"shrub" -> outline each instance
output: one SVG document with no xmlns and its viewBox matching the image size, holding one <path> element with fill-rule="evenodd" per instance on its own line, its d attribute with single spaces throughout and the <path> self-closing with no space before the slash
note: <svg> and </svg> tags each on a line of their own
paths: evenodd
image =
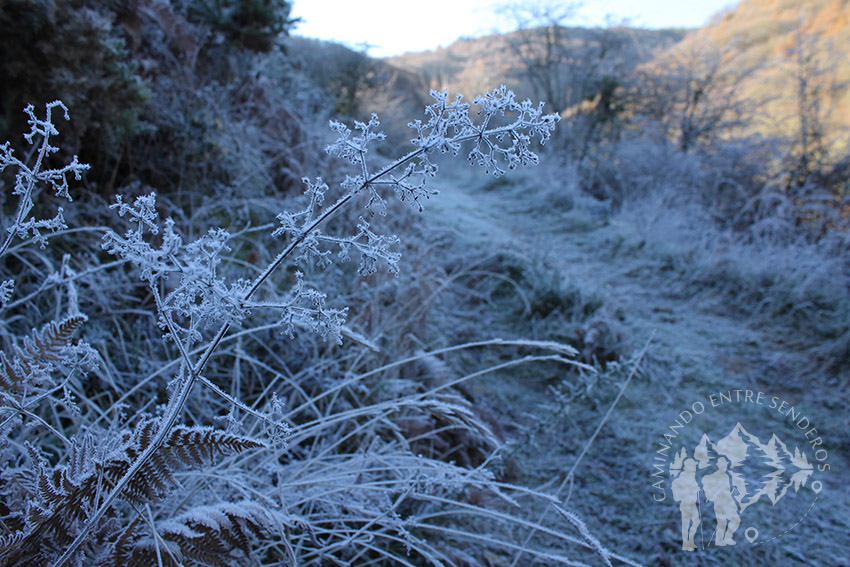
<svg viewBox="0 0 850 567">
<path fill-rule="evenodd" d="M 200 22 L 211 28 L 214 32 L 222 35 L 226 40 L 235 44 L 259 52 L 267 52 L 272 49 L 277 38 L 289 30 L 294 22 L 289 16 L 292 5 L 288 0 L 186 0 L 184 3 L 191 20 Z"/>
<path fill-rule="evenodd" d="M 87 187 L 106 197 L 137 183 L 156 187 L 161 194 L 177 199 L 199 187 L 248 191 L 257 196 L 268 192 L 272 183 L 279 192 L 296 188 L 306 171 L 297 171 L 320 140 L 309 139 L 316 87 L 306 88 L 284 52 L 281 40 L 293 23 L 289 17 L 290 3 L 283 0 L 138 0 L 102 3 L 90 0 L 14 0 L 0 4 L 0 21 L 5 31 L 0 40 L 0 84 L 0 139 L 9 139 L 27 126 L 19 111 L 28 101 L 39 107 L 45 103 L 44 92 L 61 99 L 74 109 L 74 122 L 63 128 L 62 158 L 75 154 L 94 167 L 86 180 Z"/>
<path fill-rule="evenodd" d="M 4 31 L 0 39 L 0 82 L 5 86 L 0 93 L 0 132 L 19 132 L 26 125 L 20 118 L 20 108 L 27 102 L 40 105 L 49 101 L 40 98 L 48 92 L 58 95 L 75 109 L 75 122 L 66 129 L 65 150 L 74 153 L 96 150 L 117 152 L 127 138 L 141 131 L 140 114 L 150 94 L 130 58 L 119 28 L 113 24 L 112 14 L 96 3 L 79 0 L 42 0 L 32 1 L 12 0 L 0 6 L 0 25 Z"/>
</svg>

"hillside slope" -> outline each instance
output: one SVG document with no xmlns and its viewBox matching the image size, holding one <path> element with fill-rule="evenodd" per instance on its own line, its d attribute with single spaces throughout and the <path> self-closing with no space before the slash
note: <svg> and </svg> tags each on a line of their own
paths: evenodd
<svg viewBox="0 0 850 567">
<path fill-rule="evenodd" d="M 821 144 L 837 153 L 843 151 L 847 143 L 847 130 L 850 125 L 850 65 L 845 56 L 850 48 L 850 3 L 846 0 L 808 0 L 802 3 L 792 0 L 742 0 L 737 6 L 721 14 L 662 55 L 654 64 L 658 68 L 669 66 L 673 60 L 685 58 L 695 62 L 711 58 L 719 60 L 717 81 L 732 78 L 740 82 L 735 93 L 738 100 L 749 105 L 748 125 L 751 130 L 790 139 L 800 138 L 802 128 L 808 128 L 809 144 Z M 801 124 L 801 119 L 807 120 L 808 124 Z"/>
</svg>

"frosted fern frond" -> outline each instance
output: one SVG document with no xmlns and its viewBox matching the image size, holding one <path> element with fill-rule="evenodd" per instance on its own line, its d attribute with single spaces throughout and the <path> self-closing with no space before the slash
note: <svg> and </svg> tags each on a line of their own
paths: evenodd
<svg viewBox="0 0 850 567">
<path fill-rule="evenodd" d="M 245 500 L 240 502 L 196 507 L 174 518 L 157 524 L 157 531 L 161 540 L 157 542 L 149 536 L 138 537 L 128 555 L 120 558 L 127 567 L 157 565 L 157 545 L 167 545 L 171 555 L 160 552 L 164 566 L 195 565 L 201 567 L 214 566 L 229 567 L 237 558 L 248 556 L 260 537 L 269 535 L 275 524 L 269 511 L 254 502 Z"/>
<path fill-rule="evenodd" d="M 43 120 L 36 116 L 32 104 L 25 107 L 31 131 L 23 136 L 31 146 L 41 139 L 36 154 L 36 163 L 31 167 L 16 157 L 8 141 L 0 146 L 0 173 L 8 167 L 17 168 L 12 194 L 18 197 L 18 204 L 15 216 L 10 225 L 5 227 L 6 237 L 0 248 L 0 257 L 4 254 L 15 236 L 23 240 L 33 240 L 43 249 L 47 243 L 47 237 L 42 231 L 50 233 L 67 228 L 61 207 L 53 218 L 45 219 L 27 218 L 34 205 L 34 199 L 39 186 L 45 185 L 51 188 L 57 197 L 72 201 L 69 191 L 69 176 L 73 175 L 76 180 L 81 180 L 83 172 L 89 169 L 89 165 L 80 163 L 75 155 L 70 163 L 58 168 L 50 169 L 44 168 L 45 160 L 60 149 L 50 144 L 50 137 L 60 134 L 52 122 L 52 111 L 57 108 L 62 109 L 65 119 L 69 120 L 68 109 L 61 101 L 54 101 L 46 105 L 45 116 Z"/>
<path fill-rule="evenodd" d="M 24 527 L 0 549 L 0 557 L 5 565 L 16 565 L 25 559 L 44 558 L 44 562 L 35 565 L 47 564 L 50 550 L 61 548 L 72 541 L 78 528 L 94 511 L 105 486 L 112 486 L 126 474 L 131 464 L 151 442 L 157 432 L 158 420 L 141 421 L 132 433 L 127 433 L 119 445 L 108 451 L 97 448 L 91 438 L 86 437 L 80 442 L 75 441 L 67 464 L 51 468 L 43 461 L 34 448 L 30 447 L 31 458 L 36 464 L 36 491 L 29 502 Z M 164 443 L 134 477 L 121 496 L 123 500 L 141 506 L 160 500 L 174 484 L 173 475 L 175 471 L 207 465 L 218 454 L 233 454 L 264 446 L 260 441 L 207 427 L 176 426 L 169 433 Z M 117 540 L 116 525 L 105 521 L 94 536 L 95 540 Z M 113 508 L 112 515 L 119 513 Z"/>
<path fill-rule="evenodd" d="M 75 349 L 71 346 L 71 340 L 74 333 L 88 318 L 81 314 L 67 318 L 60 322 L 51 321 L 39 330 L 33 330 L 31 338 L 24 338 L 23 348 L 14 346 L 11 355 L 7 355 L 4 351 L 0 351 L 0 389 L 8 392 L 21 393 L 28 387 L 39 387 L 52 383 L 51 373 L 54 363 L 70 363 L 76 356 L 88 354 L 88 347 L 84 344 Z"/>
<path fill-rule="evenodd" d="M 196 427 L 178 426 L 173 428 L 167 440 L 161 449 L 166 459 L 170 460 L 173 465 L 182 467 L 203 465 L 211 462 L 217 453 L 226 454 L 234 454 L 266 446 L 262 442 L 209 427 Z"/>
<path fill-rule="evenodd" d="M 68 318 L 59 323 L 53 321 L 44 326 L 40 331 L 34 331 L 31 338 L 25 338 L 24 343 L 25 356 L 31 360 L 54 361 L 61 361 L 60 351 L 69 345 L 72 334 L 88 319 L 85 315 L 79 314 Z"/>
<path fill-rule="evenodd" d="M 158 500 L 160 496 L 166 492 L 173 481 L 171 472 L 191 467 L 200 467 L 210 463 L 216 454 L 233 454 L 265 446 L 262 442 L 209 427 L 197 427 L 175 426 L 169 433 L 165 441 L 128 486 L 124 496 L 131 501 L 142 503 Z M 158 422 L 154 420 L 140 422 L 131 436 L 127 437 L 123 447 L 109 459 L 109 463 L 119 468 L 130 463 L 150 444 L 156 433 Z M 123 469 L 120 476 L 127 470 Z"/>
</svg>

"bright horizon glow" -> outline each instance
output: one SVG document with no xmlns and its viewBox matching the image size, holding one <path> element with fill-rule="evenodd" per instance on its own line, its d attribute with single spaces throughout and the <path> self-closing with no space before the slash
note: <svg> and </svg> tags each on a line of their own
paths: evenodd
<svg viewBox="0 0 850 567">
<path fill-rule="evenodd" d="M 426 0 L 414 2 L 407 0 L 294 0 L 292 15 L 303 20 L 294 30 L 293 35 L 333 41 L 357 49 L 368 48 L 368 53 L 375 57 L 389 57 L 407 52 L 417 52 L 446 47 L 460 38 L 479 37 L 490 33 L 511 31 L 498 16 L 495 8 L 505 4 L 505 0 Z M 584 3 L 577 16 L 570 24 L 585 26 L 604 26 L 608 17 L 614 22 L 625 22 L 632 26 L 656 29 L 661 28 L 696 28 L 705 24 L 713 14 L 737 2 L 733 0 L 702 0 L 698 2 L 688 2 L 681 0 L 591 0 Z"/>
</svg>

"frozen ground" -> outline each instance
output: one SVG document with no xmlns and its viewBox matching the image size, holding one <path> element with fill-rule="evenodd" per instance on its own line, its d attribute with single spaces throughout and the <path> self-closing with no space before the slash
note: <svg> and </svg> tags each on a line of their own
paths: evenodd
<svg viewBox="0 0 850 567">
<path fill-rule="evenodd" d="M 570 188 L 572 182 L 557 171 L 527 173 L 495 181 L 461 166 L 441 174 L 440 195 L 429 203 L 424 217 L 431 227 L 451 236 L 454 248 L 523 258 L 571 290 L 600 298 L 602 304 L 581 322 L 555 318 L 528 323 L 536 339 L 557 338 L 582 348 L 582 333 L 595 326 L 607 332 L 602 347 L 616 351 L 617 359 L 596 377 L 525 375 L 477 386 L 475 395 L 497 415 L 508 440 L 506 453 L 523 481 L 555 491 L 576 509 L 605 544 L 650 565 L 850 565 L 850 490 L 846 379 L 817 369 L 810 351 L 799 346 L 783 323 L 747 313 L 746 307 L 729 305 L 728 296 L 704 285 L 695 290 L 683 273 L 682 262 L 704 270 L 699 258 L 685 257 L 687 232 L 678 229 L 671 215 L 650 206 L 624 206 L 618 213 Z M 761 532 L 783 535 L 760 545 L 749 545 L 738 532 L 736 547 L 714 547 L 708 520 L 697 540 L 706 548 L 695 553 L 682 552 L 678 506 L 654 503 L 650 475 L 654 451 L 666 427 L 695 402 L 732 389 L 759 391 L 794 403 L 811 415 L 829 446 L 830 472 L 823 477 L 826 486 L 802 521 L 796 524 L 802 495 L 790 494 L 774 506 L 761 502 Z M 649 343 L 626 392 L 577 467 L 572 482 L 563 482 L 629 374 L 636 354 Z M 751 403 L 729 407 L 723 419 L 751 420 L 766 431 L 780 427 Z M 494 322 L 492 336 L 516 329 Z M 517 294 L 535 294 L 519 282 Z"/>
</svg>

